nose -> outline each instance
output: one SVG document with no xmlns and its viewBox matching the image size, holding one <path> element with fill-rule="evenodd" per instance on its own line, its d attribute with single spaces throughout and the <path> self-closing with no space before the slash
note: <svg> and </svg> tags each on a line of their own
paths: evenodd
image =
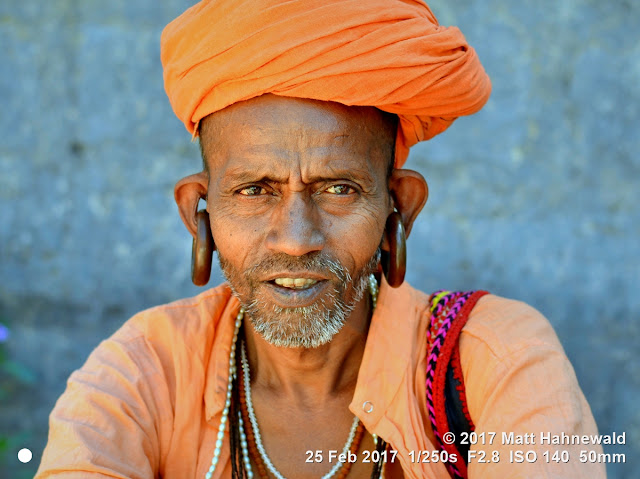
<svg viewBox="0 0 640 479">
<path fill-rule="evenodd" d="M 284 253 L 291 256 L 301 256 L 308 253 L 322 250 L 325 242 L 325 236 L 322 228 L 320 215 L 311 198 L 303 192 L 295 192 L 280 200 L 280 203 L 271 216 L 270 229 L 266 239 L 266 247 L 272 251 Z"/>
</svg>

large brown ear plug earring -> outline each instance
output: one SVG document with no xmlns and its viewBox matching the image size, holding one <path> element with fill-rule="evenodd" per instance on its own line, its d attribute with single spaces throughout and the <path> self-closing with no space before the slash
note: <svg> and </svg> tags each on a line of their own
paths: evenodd
<svg viewBox="0 0 640 479">
<path fill-rule="evenodd" d="M 391 287 L 396 288 L 403 283 L 406 271 L 406 237 L 401 215 L 397 212 L 392 212 L 386 220 L 385 232 L 389 246 L 389 252 L 382 250 L 381 260 L 382 268 L 387 282 Z"/>
<path fill-rule="evenodd" d="M 192 252 L 191 273 L 192 281 L 196 286 L 205 286 L 209 280 L 211 271 L 212 256 L 215 249 L 215 245 L 212 237 L 209 219 L 209 216 L 206 210 L 199 210 L 196 215 L 197 232 L 192 244 Z"/>
</svg>

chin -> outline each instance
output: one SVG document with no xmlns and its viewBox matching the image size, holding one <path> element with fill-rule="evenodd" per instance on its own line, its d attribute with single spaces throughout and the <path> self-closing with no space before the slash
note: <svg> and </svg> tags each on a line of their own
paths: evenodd
<svg viewBox="0 0 640 479">
<path fill-rule="evenodd" d="M 357 301 L 347 305 L 341 300 L 334 300 L 328 309 L 324 301 L 318 301 L 310 306 L 294 308 L 284 308 L 255 301 L 248 305 L 245 309 L 256 332 L 262 336 L 265 341 L 277 347 L 296 348 L 315 348 L 329 343 L 335 335 L 339 333 L 354 308 Z"/>
</svg>

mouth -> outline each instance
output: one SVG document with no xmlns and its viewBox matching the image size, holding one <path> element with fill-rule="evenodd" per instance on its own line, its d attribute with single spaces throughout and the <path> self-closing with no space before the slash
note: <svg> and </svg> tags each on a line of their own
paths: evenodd
<svg viewBox="0 0 640 479">
<path fill-rule="evenodd" d="M 279 275 L 262 283 L 267 286 L 268 293 L 272 300 L 279 306 L 285 308 L 295 308 L 309 306 L 319 299 L 330 285 L 330 281 L 324 278 L 316 277 L 302 277 L 298 274 L 293 275 Z"/>
<path fill-rule="evenodd" d="M 290 289 L 299 290 L 305 290 L 318 283 L 318 280 L 309 278 L 301 278 L 279 277 L 269 282 L 281 287 Z"/>
</svg>

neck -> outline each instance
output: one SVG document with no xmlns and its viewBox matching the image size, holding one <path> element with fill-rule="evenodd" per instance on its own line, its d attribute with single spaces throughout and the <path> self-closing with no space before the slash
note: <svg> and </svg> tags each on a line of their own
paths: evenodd
<svg viewBox="0 0 640 479">
<path fill-rule="evenodd" d="M 327 344 L 314 348 L 285 348 L 275 346 L 267 342 L 253 328 L 249 321 L 244 321 L 248 358 L 250 366 L 252 387 L 267 390 L 303 407 L 313 407 L 317 404 L 322 404 L 328 399 L 343 395 L 352 396 L 355 386 L 364 350 L 372 312 L 370 296 L 366 293 L 347 319 L 343 327 Z"/>
</svg>

